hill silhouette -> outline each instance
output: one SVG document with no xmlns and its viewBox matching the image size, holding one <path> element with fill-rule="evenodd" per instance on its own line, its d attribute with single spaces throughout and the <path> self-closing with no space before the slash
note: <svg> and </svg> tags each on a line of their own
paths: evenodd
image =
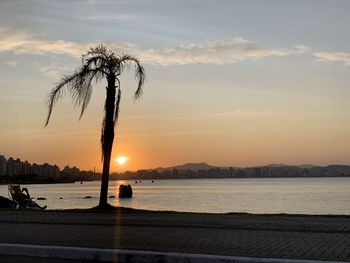
<svg viewBox="0 0 350 263">
<path fill-rule="evenodd" d="M 213 166 L 206 164 L 208 163 L 202 162 L 200 163 L 185 163 L 185 164 L 168 167 L 165 168 L 161 167 L 156 168 L 155 170 L 160 171 L 171 170 L 175 169 L 180 170 L 190 170 L 195 171 L 204 170 L 208 170 L 212 168 L 214 168 L 217 166 Z"/>
</svg>

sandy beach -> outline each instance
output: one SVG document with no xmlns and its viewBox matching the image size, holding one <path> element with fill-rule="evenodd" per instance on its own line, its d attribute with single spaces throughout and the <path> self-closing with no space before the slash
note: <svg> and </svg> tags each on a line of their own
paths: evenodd
<svg viewBox="0 0 350 263">
<path fill-rule="evenodd" d="M 94 212 L 87 210 L 63 211 L 23 211 L 5 210 L 0 212 L 0 243 L 82 247 L 95 248 L 112 248 L 167 252 L 196 253 L 202 254 L 270 258 L 303 259 L 339 261 L 350 261 L 350 216 L 271 215 L 235 214 L 213 214 L 162 212 L 157 212 L 127 209 L 119 209 L 115 212 Z"/>
</svg>

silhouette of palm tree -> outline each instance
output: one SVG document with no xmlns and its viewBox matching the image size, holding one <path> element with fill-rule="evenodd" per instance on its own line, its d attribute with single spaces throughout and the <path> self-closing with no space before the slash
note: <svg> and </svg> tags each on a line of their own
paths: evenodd
<svg viewBox="0 0 350 263">
<path fill-rule="evenodd" d="M 48 114 L 45 124 L 47 126 L 51 116 L 54 105 L 65 95 L 66 91 L 70 92 L 74 106 L 81 106 L 80 120 L 90 100 L 92 92 L 92 80 L 98 82 L 105 78 L 107 81 L 105 106 L 104 107 L 104 116 L 101 133 L 101 145 L 102 151 L 103 169 L 101 185 L 100 198 L 98 208 L 106 208 L 109 206 L 107 202 L 109 177 L 111 154 L 114 137 L 114 128 L 118 119 L 120 99 L 121 99 L 121 89 L 118 77 L 130 62 L 136 63 L 135 76 L 138 81 L 138 86 L 134 94 L 135 101 L 141 96 L 145 80 L 145 71 L 137 58 L 127 55 L 117 56 L 103 45 L 99 45 L 90 49 L 82 58 L 82 67 L 78 68 L 75 72 L 69 75 L 63 76 L 53 89 L 49 93 L 47 99 Z"/>
</svg>

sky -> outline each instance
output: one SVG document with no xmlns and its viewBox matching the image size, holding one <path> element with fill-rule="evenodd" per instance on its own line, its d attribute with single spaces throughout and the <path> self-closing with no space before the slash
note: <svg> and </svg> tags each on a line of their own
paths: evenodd
<svg viewBox="0 0 350 263">
<path fill-rule="evenodd" d="M 190 162 L 206 162 L 212 165 L 242 167 L 263 165 L 273 163 L 296 164 L 350 164 L 350 36 L 348 26 L 350 22 L 350 1 L 344 0 L 263 0 L 222 1 L 208 0 L 134 0 L 75 0 L 70 1 L 18 0 L 1 0 L 0 5 L 0 155 L 17 157 L 30 162 L 58 164 L 61 169 L 66 165 L 75 166 L 85 170 L 101 170 L 100 134 L 103 115 L 106 81 L 95 85 L 92 98 L 83 118 L 79 121 L 79 109 L 75 109 L 68 95 L 56 105 L 49 125 L 44 127 L 47 111 L 45 101 L 48 93 L 62 76 L 81 66 L 81 56 L 92 46 L 103 43 L 117 54 L 129 54 L 137 57 L 146 69 L 147 79 L 141 99 L 135 102 L 132 95 L 137 86 L 132 66 L 121 77 L 123 96 L 112 156 L 127 156 L 127 161 L 123 167 L 113 160 L 111 166 L 112 171 L 134 170 L 144 168 L 164 167 Z"/>
</svg>

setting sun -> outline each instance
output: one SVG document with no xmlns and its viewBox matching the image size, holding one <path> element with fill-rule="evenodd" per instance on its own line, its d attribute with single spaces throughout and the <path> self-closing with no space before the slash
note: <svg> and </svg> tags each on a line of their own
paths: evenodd
<svg viewBox="0 0 350 263">
<path fill-rule="evenodd" d="M 128 159 L 128 158 L 124 156 L 120 156 L 116 158 L 115 161 L 120 165 L 124 165 Z"/>
</svg>

